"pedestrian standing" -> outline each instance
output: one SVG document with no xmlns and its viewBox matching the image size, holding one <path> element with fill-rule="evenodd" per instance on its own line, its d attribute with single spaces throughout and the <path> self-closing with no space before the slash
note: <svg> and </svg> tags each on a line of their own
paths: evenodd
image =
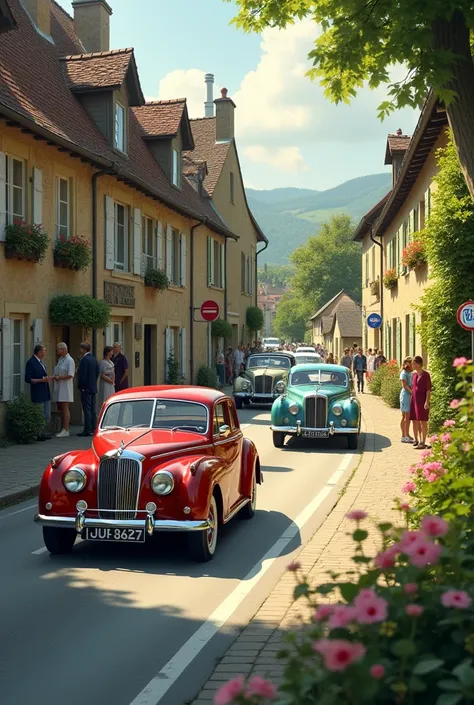
<svg viewBox="0 0 474 705">
<path fill-rule="evenodd" d="M 226 358 L 226 376 L 228 385 L 233 383 L 234 356 L 232 346 L 229 346 L 227 351 Z"/>
<path fill-rule="evenodd" d="M 352 369 L 352 366 L 353 360 L 350 354 L 350 350 L 349 348 L 345 348 L 344 350 L 344 354 L 341 359 L 341 365 L 344 366 L 349 369 Z"/>
<path fill-rule="evenodd" d="M 73 381 L 76 370 L 74 361 L 68 352 L 68 347 L 64 342 L 60 342 L 57 346 L 58 361 L 53 374 L 53 378 L 55 382 L 53 393 L 53 400 L 57 405 L 60 412 L 62 430 L 55 436 L 59 438 L 69 437 L 70 419 L 70 405 L 74 400 L 74 390 Z"/>
<path fill-rule="evenodd" d="M 368 350 L 367 361 L 367 379 L 370 384 L 375 369 L 376 351 L 371 349 Z"/>
<path fill-rule="evenodd" d="M 400 375 L 401 389 L 400 393 L 401 427 L 402 436 L 401 441 L 403 443 L 413 443 L 414 439 L 410 435 L 410 411 L 412 391 L 412 357 L 406 357 L 403 361 L 402 370 L 401 368 Z M 418 443 L 418 438 L 415 432 L 415 442 Z"/>
<path fill-rule="evenodd" d="M 432 384 L 430 375 L 424 368 L 424 362 L 422 356 L 415 356 L 413 360 L 414 371 L 412 375 L 412 390 L 410 412 L 410 418 L 413 424 L 415 439 L 419 441 L 413 445 L 415 449 L 424 449 L 427 447 L 426 442 Z"/>
<path fill-rule="evenodd" d="M 42 344 L 38 344 L 34 347 L 33 356 L 26 362 L 25 375 L 25 382 L 30 385 L 31 402 L 40 407 L 43 413 L 45 421 L 45 429 L 38 435 L 38 440 L 42 441 L 52 439 L 51 435 L 47 434 L 45 430 L 50 420 L 51 414 L 51 396 L 49 383 L 52 379 L 48 375 L 44 360 L 46 349 Z"/>
<path fill-rule="evenodd" d="M 234 352 L 234 379 L 238 377 L 244 365 L 245 356 L 243 351 L 243 347 L 240 343 L 237 348 Z"/>
<path fill-rule="evenodd" d="M 80 390 L 82 407 L 84 418 L 84 430 L 77 436 L 91 436 L 95 430 L 96 424 L 96 410 L 97 382 L 100 372 L 99 364 L 91 352 L 91 347 L 89 343 L 85 342 L 80 344 L 82 356 L 79 366 L 78 373 L 78 389 Z"/>
<path fill-rule="evenodd" d="M 375 361 L 375 370 L 377 370 L 381 365 L 386 364 L 386 358 L 383 353 L 379 348 Z"/>
<path fill-rule="evenodd" d="M 364 393 L 364 376 L 367 370 L 367 358 L 363 353 L 362 348 L 359 347 L 353 359 L 353 370 L 356 375 L 357 379 L 357 387 L 359 392 Z"/>
<path fill-rule="evenodd" d="M 122 348 L 121 343 L 115 342 L 113 346 L 113 351 L 112 362 L 114 363 L 115 371 L 115 391 L 117 392 L 129 388 L 129 363 L 127 357 L 122 352 Z"/>
<path fill-rule="evenodd" d="M 225 358 L 223 352 L 218 349 L 216 357 L 216 371 L 218 378 L 220 387 L 223 387 L 225 383 Z"/>
<path fill-rule="evenodd" d="M 335 364 L 335 360 L 332 352 L 330 352 L 327 356 L 327 361 L 326 359 L 327 364 Z"/>
<path fill-rule="evenodd" d="M 112 359 L 113 350 L 112 346 L 105 346 L 103 353 L 103 358 L 100 364 L 100 374 L 98 395 L 99 409 L 107 398 L 111 396 L 115 391 L 115 367 Z"/>
</svg>

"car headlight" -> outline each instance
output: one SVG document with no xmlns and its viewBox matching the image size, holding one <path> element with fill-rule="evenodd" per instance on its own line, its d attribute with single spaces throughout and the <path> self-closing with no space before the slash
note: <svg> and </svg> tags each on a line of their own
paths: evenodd
<svg viewBox="0 0 474 705">
<path fill-rule="evenodd" d="M 336 416 L 338 417 L 339 416 L 343 413 L 343 409 L 342 406 L 338 405 L 334 405 L 332 408 L 332 413 Z"/>
<path fill-rule="evenodd" d="M 285 383 L 281 380 L 277 382 L 275 386 L 275 389 L 277 393 L 281 394 L 284 392 L 285 388 Z"/>
<path fill-rule="evenodd" d="M 299 406 L 295 403 L 293 403 L 289 405 L 288 410 L 292 415 L 297 415 L 299 411 Z"/>
<path fill-rule="evenodd" d="M 85 472 L 79 467 L 71 467 L 63 476 L 63 483 L 65 487 L 68 491 L 77 493 L 83 490 L 87 482 L 87 477 Z"/>
<path fill-rule="evenodd" d="M 151 486 L 153 491 L 158 495 L 162 496 L 169 495 L 174 488 L 174 480 L 173 476 L 170 472 L 166 471 L 159 471 L 151 477 Z"/>
</svg>

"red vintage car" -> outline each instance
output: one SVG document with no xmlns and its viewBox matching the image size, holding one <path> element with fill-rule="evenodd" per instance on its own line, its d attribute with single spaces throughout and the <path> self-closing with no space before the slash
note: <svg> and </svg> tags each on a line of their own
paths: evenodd
<svg viewBox="0 0 474 705">
<path fill-rule="evenodd" d="M 39 497 L 39 511 L 34 520 L 42 526 L 45 545 L 51 554 L 70 553 L 78 535 L 85 540 L 142 543 L 156 532 L 187 532 L 191 554 L 198 561 L 209 561 L 215 553 L 219 528 L 237 514 L 249 519 L 255 514 L 257 485 L 263 481 L 256 446 L 243 436 L 233 400 L 224 394 L 207 388 L 180 386 L 157 386 L 128 389 L 111 396 L 103 406 L 91 448 L 80 451 L 72 451 L 54 458 L 43 474 Z"/>
</svg>

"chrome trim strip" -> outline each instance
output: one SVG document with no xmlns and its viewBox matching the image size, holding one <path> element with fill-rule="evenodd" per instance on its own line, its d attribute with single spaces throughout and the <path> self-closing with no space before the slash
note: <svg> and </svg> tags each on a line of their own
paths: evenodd
<svg viewBox="0 0 474 705">
<path fill-rule="evenodd" d="M 207 519 L 203 520 L 186 521 L 168 520 L 159 520 L 153 519 L 153 532 L 168 531 L 186 532 L 191 531 L 204 531 L 209 529 L 209 524 Z M 87 527 L 94 528 L 146 528 L 146 524 L 145 520 L 112 520 L 88 518 L 84 518 L 83 528 Z M 75 528 L 76 517 L 71 517 L 49 516 L 37 514 L 34 519 L 36 523 L 42 526 L 49 526 L 59 528 Z"/>
<path fill-rule="evenodd" d="M 225 524 L 229 522 L 242 508 L 248 504 L 252 500 L 249 498 L 244 498 L 231 512 L 225 519 L 223 523 Z"/>
<path fill-rule="evenodd" d="M 184 449 L 178 449 L 157 455 L 151 456 L 149 460 L 153 460 L 167 457 L 168 456 L 175 455 L 178 453 L 187 454 L 191 452 L 198 451 L 205 449 L 213 448 L 213 444 L 205 444 L 207 445 L 202 445 L 194 447 L 188 447 Z"/>
<path fill-rule="evenodd" d="M 330 435 L 335 434 L 333 435 L 342 434 L 342 435 L 349 434 L 355 434 L 359 433 L 359 429 L 352 427 L 339 427 L 317 428 L 313 428 L 285 426 L 275 426 L 270 426 L 270 430 L 278 432 L 284 432 L 288 434 L 296 434 L 300 435 L 301 432 L 306 431 L 321 431 L 328 432 Z"/>
</svg>

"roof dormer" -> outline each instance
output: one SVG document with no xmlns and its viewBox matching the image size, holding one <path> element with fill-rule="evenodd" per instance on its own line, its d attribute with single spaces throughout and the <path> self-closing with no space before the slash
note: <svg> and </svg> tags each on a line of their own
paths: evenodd
<svg viewBox="0 0 474 705">
<path fill-rule="evenodd" d="M 387 140 L 384 165 L 392 165 L 392 185 L 395 185 L 402 162 L 410 143 L 410 135 L 404 135 L 402 130 L 399 128 L 395 134 L 389 134 Z"/>
<path fill-rule="evenodd" d="M 133 109 L 134 114 L 140 124 L 142 132 L 142 139 L 146 141 L 156 160 L 160 165 L 171 183 L 176 187 L 180 189 L 183 173 L 183 152 L 195 149 L 187 110 L 186 99 L 175 99 L 177 100 L 154 101 Z"/>
<path fill-rule="evenodd" d="M 71 91 L 75 93 L 112 148 L 122 154 L 128 153 L 128 108 L 143 105 L 145 101 L 141 89 L 133 49 L 124 49 L 96 53 L 68 56 L 63 59 L 66 75 Z"/>
</svg>

